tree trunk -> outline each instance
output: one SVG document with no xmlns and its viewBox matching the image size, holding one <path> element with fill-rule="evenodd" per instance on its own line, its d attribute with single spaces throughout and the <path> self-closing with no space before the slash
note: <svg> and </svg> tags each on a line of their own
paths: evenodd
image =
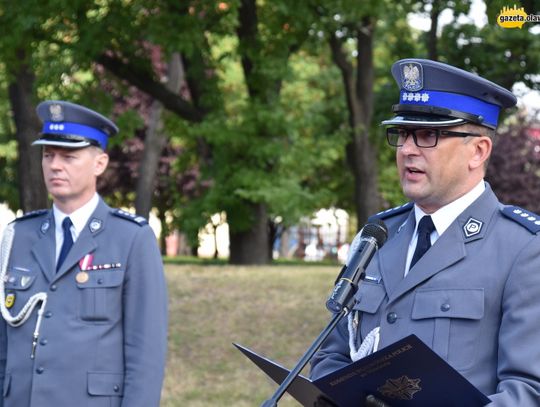
<svg viewBox="0 0 540 407">
<path fill-rule="evenodd" d="M 347 161 L 352 171 L 354 178 L 354 198 L 358 229 L 362 227 L 369 216 L 377 212 L 380 207 L 380 200 L 378 188 L 377 159 L 377 153 L 369 141 L 367 129 L 357 129 L 354 133 L 354 139 L 347 147 Z"/>
<path fill-rule="evenodd" d="M 437 43 L 438 39 L 437 36 L 439 16 L 441 11 L 440 8 L 440 0 L 434 0 L 432 3 L 432 8 L 430 12 L 431 27 L 427 35 L 427 44 L 428 58 L 432 60 L 438 60 L 438 52 Z"/>
<path fill-rule="evenodd" d="M 149 122 L 145 136 L 143 156 L 138 169 L 138 176 L 136 186 L 135 208 L 137 214 L 148 218 L 152 205 L 155 181 L 157 174 L 161 153 L 167 142 L 167 138 L 162 132 L 162 123 L 161 116 L 164 108 L 160 102 L 156 100 L 152 103 Z"/>
<path fill-rule="evenodd" d="M 348 61 L 341 41 L 334 36 L 330 38 L 330 44 L 333 60 L 341 71 L 346 94 L 349 117 L 349 123 L 351 130 L 351 140 L 348 144 L 346 151 L 347 161 L 351 169 L 354 179 L 354 200 L 359 229 L 360 229 L 369 216 L 380 209 L 380 199 L 378 190 L 377 159 L 376 149 L 372 145 L 369 138 L 369 130 L 373 114 L 373 83 L 374 79 L 373 56 L 373 36 L 376 23 L 366 18 L 362 22 L 362 26 L 357 29 L 357 61 L 356 72 Z"/>
<path fill-rule="evenodd" d="M 167 235 L 169 234 L 169 230 L 167 226 L 166 225 L 166 208 L 159 208 L 158 211 L 158 219 L 159 219 L 162 226 L 160 235 L 158 240 L 159 244 L 160 251 L 162 255 L 166 255 L 167 253 Z"/>
<path fill-rule="evenodd" d="M 279 236 L 279 229 L 278 224 L 277 224 L 273 221 L 269 219 L 268 222 L 268 229 L 267 227 L 268 233 L 268 253 L 269 257 L 267 261 L 272 262 L 273 258 L 273 251 L 274 245 L 276 241 Z"/>
<path fill-rule="evenodd" d="M 41 149 L 30 144 L 36 140 L 41 129 L 41 123 L 35 111 L 33 100 L 34 93 L 33 88 L 35 77 L 28 64 L 24 62 L 17 66 L 13 72 L 14 80 L 9 86 L 8 92 L 16 128 L 16 138 L 18 142 L 18 163 L 20 208 L 25 212 L 48 207 L 47 193 L 43 178 L 41 164 Z M 21 61 L 25 61 L 25 52 L 21 50 L 18 53 Z"/>
<path fill-rule="evenodd" d="M 253 204 L 253 226 L 248 230 L 240 232 L 230 232 L 230 257 L 229 262 L 232 264 L 267 264 L 269 261 L 268 249 L 269 245 L 268 240 L 269 235 L 268 230 L 268 216 L 266 207 L 263 203 Z"/>
<path fill-rule="evenodd" d="M 155 100 L 152 105 L 151 110 L 150 119 L 145 138 L 143 156 L 139 168 L 136 189 L 136 197 L 135 202 L 136 212 L 140 215 L 148 218 L 152 207 L 152 203 L 155 181 L 158 174 L 159 161 L 163 150 L 166 145 L 168 138 L 162 131 L 163 126 L 162 115 L 164 109 L 161 101 Z M 183 79 L 183 71 L 178 52 L 173 54 L 168 66 L 168 78 L 167 87 L 170 91 L 178 93 L 180 87 L 181 79 Z"/>
<path fill-rule="evenodd" d="M 374 76 L 373 41 L 376 22 L 365 19 L 362 29 L 358 31 L 357 47 L 358 51 L 357 62 L 356 91 L 354 96 L 359 109 L 353 111 L 354 155 L 348 159 L 355 175 L 355 205 L 359 228 L 364 224 L 368 217 L 380 209 L 380 198 L 378 189 L 377 152 L 369 138 L 369 129 L 373 117 L 374 101 L 373 90 Z"/>
<path fill-rule="evenodd" d="M 241 53 L 241 62 L 250 100 L 268 107 L 279 97 L 280 86 L 263 68 L 265 56 L 258 31 L 258 21 L 256 0 L 241 0 L 238 16 L 239 20 L 237 31 Z M 251 215 L 253 222 L 251 228 L 246 231 L 230 233 L 230 256 L 229 263 L 234 264 L 268 264 L 272 259 L 272 253 L 268 226 L 269 222 L 266 204 L 260 203 L 244 202 L 252 208 Z M 267 130 L 261 130 L 260 136 L 264 137 Z"/>
</svg>

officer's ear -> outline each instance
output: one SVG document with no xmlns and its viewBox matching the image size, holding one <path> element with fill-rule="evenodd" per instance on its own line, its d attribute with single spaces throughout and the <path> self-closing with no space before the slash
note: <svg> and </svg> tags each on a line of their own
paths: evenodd
<svg viewBox="0 0 540 407">
<path fill-rule="evenodd" d="M 95 151 L 94 152 L 94 174 L 96 177 L 100 176 L 104 172 L 107 167 L 109 161 L 109 157 L 107 153 L 106 153 L 102 150 L 100 148 L 94 147 Z"/>
<path fill-rule="evenodd" d="M 474 148 L 473 153 L 469 162 L 469 167 L 471 170 L 475 170 L 481 167 L 485 169 L 487 163 L 491 154 L 492 148 L 492 139 L 486 136 L 482 136 L 480 137 L 471 137 L 470 144 L 471 148 Z"/>
</svg>

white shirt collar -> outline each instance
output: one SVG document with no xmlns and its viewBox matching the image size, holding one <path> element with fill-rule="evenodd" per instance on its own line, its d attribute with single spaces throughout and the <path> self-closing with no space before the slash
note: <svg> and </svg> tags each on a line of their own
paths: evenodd
<svg viewBox="0 0 540 407">
<path fill-rule="evenodd" d="M 441 235 L 463 211 L 475 201 L 485 190 L 485 184 L 482 179 L 473 189 L 454 201 L 442 207 L 430 215 L 436 228 L 437 237 Z M 427 214 L 415 204 L 414 208 L 415 212 L 416 225 L 418 225 L 420 219 Z"/>
<path fill-rule="evenodd" d="M 96 192 L 93 197 L 84 205 L 68 215 L 60 211 L 53 203 L 53 212 L 55 220 L 55 225 L 56 233 L 63 235 L 62 228 L 62 222 L 65 217 L 69 216 L 73 224 L 71 229 L 73 238 L 75 242 L 87 223 L 90 217 L 97 207 L 99 203 L 99 197 Z"/>
<path fill-rule="evenodd" d="M 430 235 L 431 244 L 434 244 L 435 242 L 461 213 L 477 199 L 485 190 L 485 184 L 483 180 L 470 191 L 461 197 L 446 205 L 430 215 L 435 226 L 435 231 Z M 416 246 L 418 238 L 417 230 L 419 222 L 422 217 L 428 215 L 415 204 L 414 209 L 416 224 L 415 229 L 408 248 L 405 271 L 405 275 L 407 275 L 409 271 L 410 265 Z"/>
</svg>

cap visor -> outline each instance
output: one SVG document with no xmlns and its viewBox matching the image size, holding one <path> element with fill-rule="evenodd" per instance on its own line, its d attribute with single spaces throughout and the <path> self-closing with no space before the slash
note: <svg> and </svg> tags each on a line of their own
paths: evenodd
<svg viewBox="0 0 540 407">
<path fill-rule="evenodd" d="M 54 140 L 38 139 L 31 144 L 34 145 L 46 145 L 59 147 L 66 148 L 75 149 L 87 147 L 91 145 L 91 143 L 87 141 L 83 141 L 71 142 Z"/>
<path fill-rule="evenodd" d="M 387 120 L 381 122 L 382 125 L 396 125 L 411 126 L 430 127 L 428 126 L 446 127 L 459 125 L 467 122 L 466 120 L 462 119 L 445 116 L 427 115 L 398 115 L 391 119 Z"/>
</svg>

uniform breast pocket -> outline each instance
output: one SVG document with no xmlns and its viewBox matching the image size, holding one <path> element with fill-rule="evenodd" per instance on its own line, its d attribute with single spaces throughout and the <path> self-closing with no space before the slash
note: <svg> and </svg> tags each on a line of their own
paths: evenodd
<svg viewBox="0 0 540 407">
<path fill-rule="evenodd" d="M 378 312 L 386 296 L 386 292 L 383 285 L 365 281 L 360 285 L 355 297 L 355 303 L 353 307 L 353 311 L 360 312 L 359 319 L 360 317 L 361 336 L 363 337 L 357 339 L 360 340 L 364 337 L 374 328 L 380 325 Z"/>
<path fill-rule="evenodd" d="M 125 271 L 121 270 L 87 271 L 88 278 L 85 282 L 76 282 L 80 292 L 80 319 L 92 323 L 109 323 L 120 318 L 122 311 L 122 289 Z M 81 277 L 80 281 L 85 280 Z"/>
<path fill-rule="evenodd" d="M 25 268 L 13 267 L 8 272 L 5 277 L 5 281 L 4 285 L 5 289 L 5 304 L 12 314 L 14 315 L 19 312 L 21 308 L 25 305 L 27 301 L 32 295 L 36 294 L 36 288 L 32 289 L 37 277 L 37 271 L 30 270 Z"/>
<path fill-rule="evenodd" d="M 425 327 L 421 329 L 423 340 L 436 352 L 451 364 L 456 369 L 465 370 L 473 366 L 476 361 L 478 339 L 481 334 L 480 321 L 484 315 L 484 290 L 480 288 L 457 288 L 455 289 L 434 289 L 418 290 L 415 295 L 412 313 L 412 319 L 420 323 L 424 322 Z"/>
</svg>

